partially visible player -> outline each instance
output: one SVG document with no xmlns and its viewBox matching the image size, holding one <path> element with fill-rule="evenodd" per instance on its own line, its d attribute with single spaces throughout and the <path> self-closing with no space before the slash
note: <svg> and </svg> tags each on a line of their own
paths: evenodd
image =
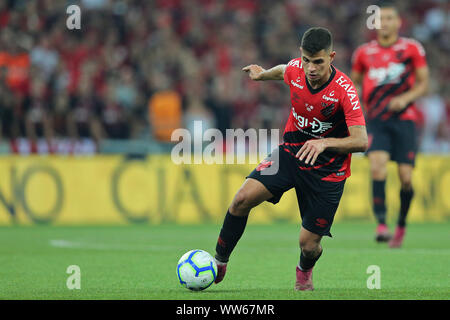
<svg viewBox="0 0 450 320">
<path fill-rule="evenodd" d="M 284 142 L 266 159 L 252 171 L 236 194 L 226 214 L 216 247 L 216 258 L 218 265 L 217 283 L 223 279 L 229 258 L 238 241 L 244 232 L 250 210 L 265 201 L 276 204 L 285 192 L 292 188 L 296 190 L 302 222 L 299 241 L 300 251 L 300 259 L 296 269 L 295 290 L 313 290 L 312 269 L 322 254 L 321 240 L 323 236 L 331 236 L 330 229 L 342 195 L 345 181 L 350 175 L 351 153 L 365 151 L 368 144 L 364 118 L 357 93 L 350 79 L 331 64 L 336 54 L 333 50 L 331 33 L 323 28 L 310 28 L 303 36 L 301 46 L 301 58 L 292 59 L 287 65 L 279 65 L 267 70 L 257 65 L 250 65 L 243 68 L 252 80 L 283 80 L 290 87 L 291 103 L 291 110 L 285 129 L 283 138 Z M 274 167 L 279 169 L 269 175 L 266 170 Z"/>
<path fill-rule="evenodd" d="M 366 116 L 369 139 L 368 156 L 371 170 L 372 184 L 373 208 L 378 225 L 376 229 L 376 242 L 389 242 L 390 247 L 401 247 L 406 229 L 406 218 L 414 193 L 412 185 L 412 174 L 418 147 L 416 123 L 419 114 L 414 104 L 415 100 L 426 93 L 428 85 L 429 73 L 424 50 L 420 43 L 410 38 L 399 37 L 399 31 L 401 24 L 401 19 L 395 6 L 389 2 L 379 3 L 381 16 L 381 29 L 377 30 L 377 39 L 362 45 L 353 54 L 351 78 L 356 85 L 362 85 L 362 101 Z M 386 224 L 385 184 L 387 175 L 387 164 L 390 159 L 398 163 L 398 174 L 401 182 L 400 199 L 401 203 L 396 230 L 393 238 Z"/>
</svg>

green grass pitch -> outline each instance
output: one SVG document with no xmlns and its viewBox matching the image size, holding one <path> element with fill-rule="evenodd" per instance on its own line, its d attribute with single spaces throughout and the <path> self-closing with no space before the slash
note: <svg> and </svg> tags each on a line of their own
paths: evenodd
<svg viewBox="0 0 450 320">
<path fill-rule="evenodd" d="M 295 292 L 293 288 L 295 279 L 295 267 L 299 259 L 298 240 L 299 225 L 278 223 L 269 225 L 249 225 L 231 257 L 227 274 L 223 282 L 200 292 L 192 292 L 179 285 L 176 273 L 176 265 L 181 255 L 192 249 L 204 249 L 213 255 L 220 225 L 161 225 L 157 226 L 141 225 L 122 226 L 54 227 L 42 226 L 0 227 L 0 299 L 162 299 L 166 300 L 189 299 L 271 299 L 450 299 L 450 224 L 409 224 L 403 249 L 389 249 L 386 244 L 374 243 L 374 223 L 340 222 L 332 227 L 333 238 L 323 238 L 324 253 L 314 269 L 315 292 Z M 68 290 L 66 283 L 69 276 L 66 269 L 71 265 L 78 265 L 81 271 L 81 289 Z M 366 273 L 370 265 L 379 265 L 381 274 L 381 289 L 367 289 L 367 280 L 371 274 Z"/>
</svg>

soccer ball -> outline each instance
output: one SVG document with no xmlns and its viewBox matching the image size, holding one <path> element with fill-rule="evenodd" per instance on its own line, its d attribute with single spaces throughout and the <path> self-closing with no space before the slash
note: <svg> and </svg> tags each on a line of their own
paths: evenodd
<svg viewBox="0 0 450 320">
<path fill-rule="evenodd" d="M 177 274 L 180 284 L 188 289 L 195 291 L 203 290 L 209 287 L 213 283 L 216 278 L 217 272 L 217 265 L 214 258 L 207 252 L 203 250 L 196 249 L 188 252 L 183 255 L 178 262 L 177 269 Z"/>
</svg>

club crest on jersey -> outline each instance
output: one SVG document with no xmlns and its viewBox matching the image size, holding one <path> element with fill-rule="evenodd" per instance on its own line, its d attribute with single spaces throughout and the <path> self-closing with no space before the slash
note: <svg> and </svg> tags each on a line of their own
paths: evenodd
<svg viewBox="0 0 450 320">
<path fill-rule="evenodd" d="M 321 104 L 323 108 L 321 111 L 322 115 L 326 117 L 329 117 L 332 113 L 333 112 L 335 107 L 335 103 L 328 105 L 327 104 L 322 102 Z"/>
<path fill-rule="evenodd" d="M 300 101 L 300 96 L 295 92 L 293 92 L 292 95 L 292 101 L 295 103 L 299 103 Z"/>
</svg>

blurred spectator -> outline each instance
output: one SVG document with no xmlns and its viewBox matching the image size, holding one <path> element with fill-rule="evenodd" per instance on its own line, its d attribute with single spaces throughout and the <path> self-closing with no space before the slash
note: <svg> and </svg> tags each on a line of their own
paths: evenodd
<svg viewBox="0 0 450 320">
<path fill-rule="evenodd" d="M 374 34 L 365 28 L 367 16 L 366 9 L 373 1 L 333 0 L 283 0 L 279 1 L 261 0 L 166 0 L 148 1 L 126 0 L 83 0 L 77 2 L 82 11 L 81 30 L 69 30 L 65 27 L 67 2 L 46 0 L 24 1 L 0 0 L 0 67 L 3 71 L 0 80 L 0 120 L 2 140 L 14 141 L 18 138 L 45 139 L 50 153 L 61 148 L 51 146 L 55 140 L 67 139 L 74 142 L 86 139 L 98 147 L 103 139 L 148 139 L 148 134 L 160 141 L 170 141 L 170 127 L 190 125 L 197 119 L 204 121 L 205 127 L 215 126 L 224 133 L 227 128 L 270 128 L 282 129 L 289 109 L 289 95 L 285 85 L 272 83 L 263 85 L 250 81 L 241 70 L 246 64 L 257 63 L 267 68 L 299 56 L 300 37 L 307 28 L 317 25 L 329 28 L 333 34 L 337 54 L 334 64 L 344 72 L 349 72 L 351 52 L 360 44 L 372 38 Z M 402 35 L 415 38 L 424 44 L 434 84 L 433 92 L 421 100 L 424 120 L 422 151 L 443 151 L 449 143 L 449 115 L 450 67 L 447 61 L 450 50 L 450 2 L 442 0 L 419 0 L 397 3 L 403 19 Z M 168 102 L 172 111 L 165 109 Z"/>
<path fill-rule="evenodd" d="M 25 117 L 26 135 L 32 147 L 32 152 L 36 152 L 37 150 L 38 139 L 45 139 L 49 147 L 50 147 L 53 135 L 53 128 L 51 125 L 51 116 L 48 107 L 48 93 L 46 89 L 44 80 L 38 76 L 32 78 L 30 91 L 26 98 L 24 103 Z"/>
<path fill-rule="evenodd" d="M 203 133 L 207 130 L 212 128 L 216 128 L 214 119 L 213 115 L 206 107 L 200 99 L 196 97 L 192 97 L 188 103 L 187 109 L 185 113 L 185 119 L 184 127 L 190 131 L 192 138 L 194 135 L 195 129 L 195 125 L 200 124 L 201 132 L 203 138 Z"/>
<path fill-rule="evenodd" d="M 442 147 L 442 141 L 437 141 L 440 140 L 445 139 L 445 133 L 441 132 L 442 137 L 439 138 L 439 132 L 442 131 L 441 127 L 450 126 L 446 112 L 446 105 L 444 99 L 439 94 L 438 89 L 438 85 L 435 79 L 430 79 L 430 89 L 428 95 L 418 100 L 418 106 L 424 117 L 424 122 L 420 137 L 421 141 L 421 151 L 426 152 L 439 152 L 439 148 Z"/>
<path fill-rule="evenodd" d="M 53 48 L 51 48 L 49 40 L 44 34 L 40 39 L 37 45 L 31 51 L 30 56 L 32 64 L 36 66 L 41 70 L 43 74 L 42 74 L 45 78 L 42 80 L 47 81 L 54 71 L 58 64 L 59 58 L 58 52 Z"/>
<path fill-rule="evenodd" d="M 150 124 L 152 128 L 152 133 L 158 140 L 166 142 L 171 141 L 172 131 L 182 126 L 182 114 L 181 99 L 180 94 L 172 90 L 163 90 L 155 93 L 150 99 L 148 105 L 148 115 Z"/>
<path fill-rule="evenodd" d="M 102 101 L 99 96 L 95 93 L 91 82 L 84 79 L 79 84 L 77 91 L 74 92 L 71 99 L 71 109 L 68 115 L 68 128 L 69 136 L 73 139 L 93 138 L 96 143 L 99 143 L 101 136 L 101 132 L 100 117 L 104 106 Z"/>
<path fill-rule="evenodd" d="M 14 99 L 12 94 L 6 84 L 6 70 L 4 67 L 0 69 L 0 141 L 6 138 L 14 139 L 18 134 L 18 118 L 15 113 L 14 106 Z"/>
<path fill-rule="evenodd" d="M 119 91 L 113 79 L 112 79 L 107 83 L 107 88 L 102 97 L 103 106 L 99 109 L 101 121 L 103 125 L 103 136 L 109 139 L 128 139 L 130 132 L 130 113 L 125 104 L 121 104 L 119 99 L 116 98 Z"/>
</svg>

